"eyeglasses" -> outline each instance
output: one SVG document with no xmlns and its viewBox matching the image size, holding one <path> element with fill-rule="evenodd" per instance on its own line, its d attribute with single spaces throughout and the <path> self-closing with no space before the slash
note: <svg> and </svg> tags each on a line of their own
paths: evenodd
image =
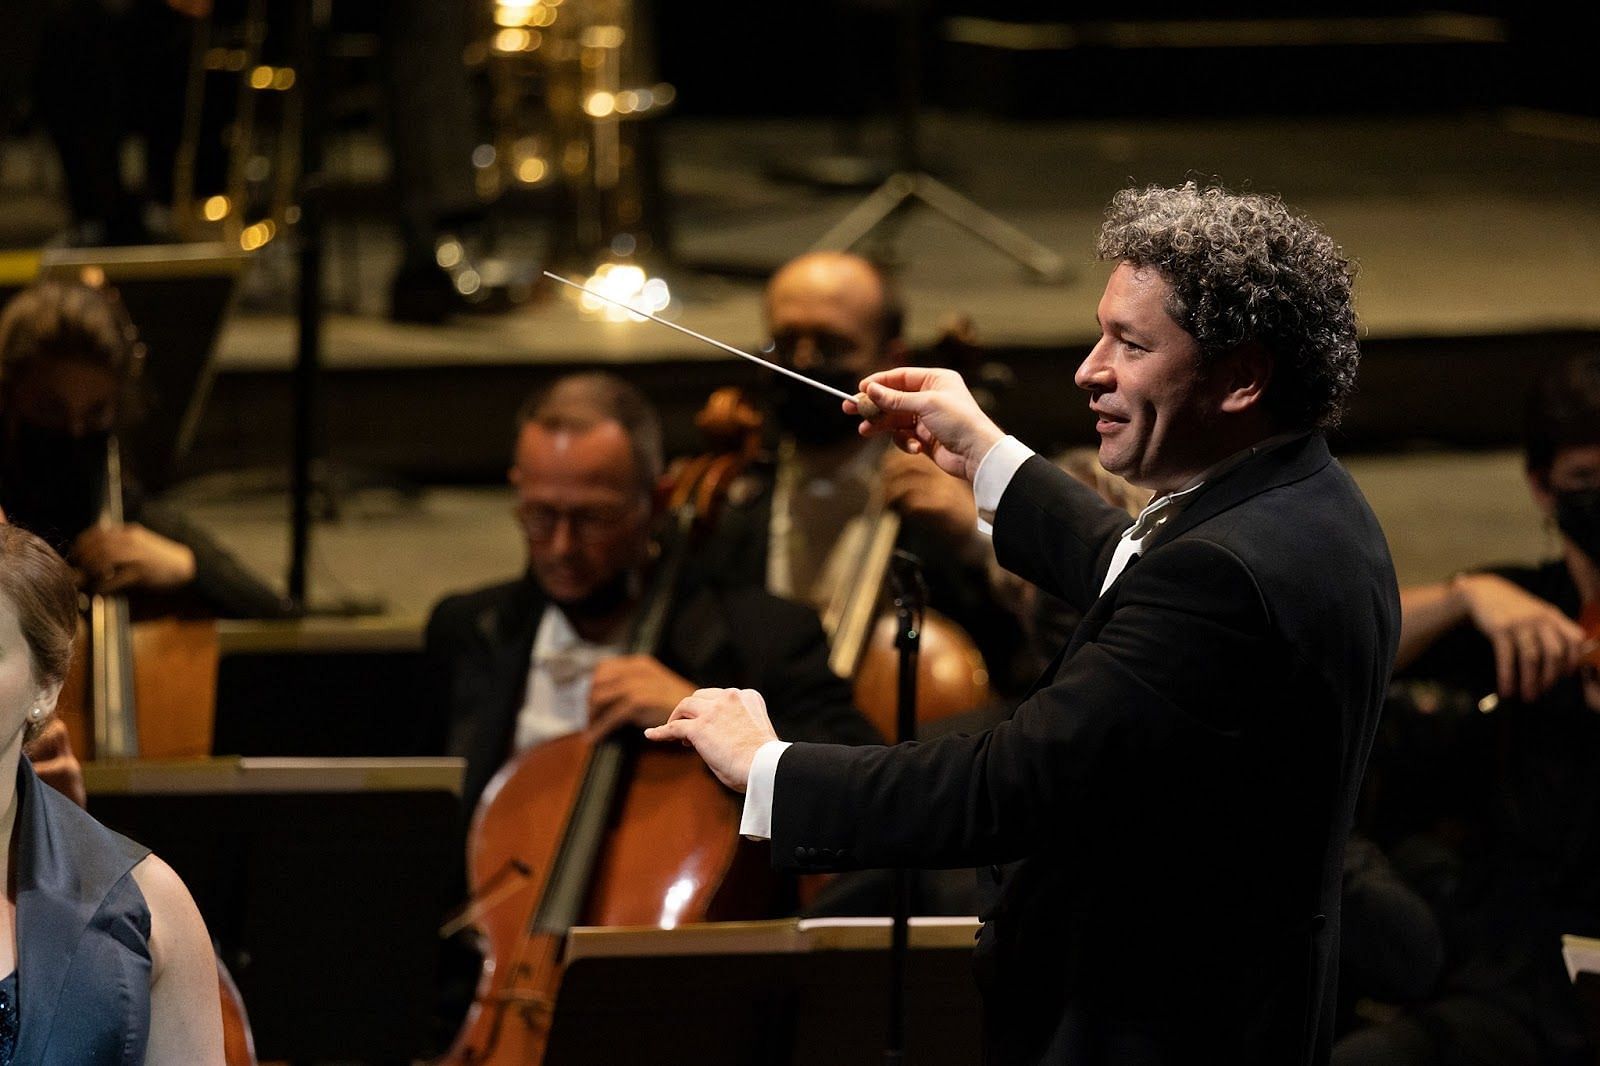
<svg viewBox="0 0 1600 1066">
<path fill-rule="evenodd" d="M 857 343 L 849 337 L 829 331 L 785 330 L 775 333 L 763 350 L 768 357 L 788 365 L 793 365 L 802 341 L 809 341 L 812 355 L 815 361 L 822 364 L 837 364 L 847 359 L 859 349 Z"/>
<path fill-rule="evenodd" d="M 571 536 L 580 543 L 591 544 L 601 543 L 620 533 L 625 525 L 637 512 L 639 505 L 625 506 L 602 506 L 562 509 L 524 501 L 513 507 L 513 514 L 528 539 L 535 542 L 546 542 L 553 538 L 560 523 L 566 521 Z"/>
</svg>

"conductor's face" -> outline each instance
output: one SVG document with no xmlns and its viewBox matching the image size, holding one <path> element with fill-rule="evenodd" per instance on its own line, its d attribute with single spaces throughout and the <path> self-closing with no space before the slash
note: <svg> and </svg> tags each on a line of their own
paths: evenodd
<svg viewBox="0 0 1600 1066">
<path fill-rule="evenodd" d="M 627 432 L 613 420 L 585 429 L 550 429 L 534 424 L 525 425 L 518 436 L 514 464 L 508 475 L 517 495 L 516 515 L 526 539 L 530 566 L 538 582 L 553 601 L 564 606 L 578 605 L 615 583 L 645 559 L 649 543 L 650 501 L 638 482 Z"/>
<path fill-rule="evenodd" d="M 1165 310 L 1171 287 L 1156 269 L 1136 268 L 1124 261 L 1112 273 L 1096 312 L 1102 336 L 1076 372 L 1075 382 L 1089 393 L 1099 439 L 1099 460 L 1105 469 L 1139 486 L 1159 492 L 1175 490 L 1209 466 L 1215 452 L 1208 439 L 1213 433 L 1220 400 L 1199 369 L 1199 345 Z"/>
</svg>

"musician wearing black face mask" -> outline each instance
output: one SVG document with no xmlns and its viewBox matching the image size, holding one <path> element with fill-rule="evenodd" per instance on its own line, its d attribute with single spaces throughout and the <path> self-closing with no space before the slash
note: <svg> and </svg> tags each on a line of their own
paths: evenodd
<svg viewBox="0 0 1600 1066">
<path fill-rule="evenodd" d="M 940 535 L 919 526 L 915 508 L 900 509 L 885 490 L 896 465 L 931 466 L 924 459 L 900 454 L 881 438 L 864 441 L 834 396 L 779 375 L 771 375 L 767 396 L 778 439 L 770 457 L 734 486 L 715 533 L 694 560 L 709 579 L 759 583 L 776 595 L 808 603 L 823 613 L 844 594 L 858 569 L 877 515 L 896 509 L 906 521 L 897 543 L 925 560 L 931 605 L 972 634 L 993 669 L 1010 661 L 1022 637 L 1014 619 L 993 600 L 981 562 L 957 557 Z M 781 267 L 769 281 L 763 302 L 769 338 L 764 357 L 852 395 L 864 376 L 903 363 L 908 350 L 902 335 L 904 312 L 892 281 L 871 262 L 850 253 L 826 252 L 805 254 Z"/>
<path fill-rule="evenodd" d="M 830 600 L 840 566 L 839 553 L 849 551 L 852 524 L 879 501 L 879 473 L 885 450 L 880 442 L 863 442 L 834 397 L 781 376 L 773 376 L 773 413 L 781 436 L 771 480 L 764 580 L 770 592 L 823 606 Z M 765 354 L 776 362 L 852 395 L 865 375 L 901 363 L 905 350 L 901 329 L 903 315 L 888 279 L 866 260 L 844 253 L 816 253 L 803 256 L 782 267 L 771 279 L 765 296 L 765 313 L 771 341 Z"/>
<path fill-rule="evenodd" d="M 1436 909 L 1449 962 L 1432 999 L 1413 1006 L 1385 1024 L 1352 1032 L 1335 1047 L 1334 1066 L 1386 1063 L 1562 1064 L 1595 1061 L 1560 953 L 1560 934 L 1600 935 L 1600 687 L 1592 640 L 1579 621 L 1600 604 L 1600 354 L 1569 360 L 1536 388 L 1527 413 L 1526 467 L 1532 498 L 1559 544 L 1560 556 L 1537 566 L 1507 566 L 1462 573 L 1445 582 L 1401 590 L 1403 624 L 1396 672 L 1464 694 L 1466 705 L 1492 691 L 1500 701 L 1492 713 L 1410 715 L 1402 703 L 1387 711 L 1389 744 L 1375 748 L 1372 773 L 1377 782 L 1373 831 L 1395 851 L 1396 864 Z"/>
<path fill-rule="evenodd" d="M 114 294 L 86 286 L 49 282 L 18 293 L 0 316 L 0 507 L 11 521 L 36 532 L 73 563 L 83 586 L 90 591 L 129 594 L 136 613 L 271 617 L 285 615 L 289 605 L 202 531 L 173 511 L 145 501 L 124 475 L 123 525 L 99 523 L 105 490 L 109 441 L 130 418 L 143 354 L 131 322 Z"/>
</svg>

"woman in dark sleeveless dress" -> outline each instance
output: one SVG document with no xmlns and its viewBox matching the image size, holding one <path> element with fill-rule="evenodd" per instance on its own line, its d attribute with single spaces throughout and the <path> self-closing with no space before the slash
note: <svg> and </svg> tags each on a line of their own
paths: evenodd
<svg viewBox="0 0 1600 1066">
<path fill-rule="evenodd" d="M 39 779 L 22 753 L 26 733 L 38 729 L 53 711 L 70 655 L 77 618 L 75 586 L 64 562 L 42 540 L 16 527 L 0 525 L 0 884 L 0 1021 L 0 1066 L 135 1066 L 142 1063 L 223 1064 L 222 1030 L 213 951 L 205 925 L 186 888 L 170 867 L 145 849 L 107 829 Z"/>
</svg>

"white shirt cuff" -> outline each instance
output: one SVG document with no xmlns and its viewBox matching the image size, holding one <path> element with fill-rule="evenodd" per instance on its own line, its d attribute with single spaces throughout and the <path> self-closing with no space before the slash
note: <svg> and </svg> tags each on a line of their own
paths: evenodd
<svg viewBox="0 0 1600 1066">
<path fill-rule="evenodd" d="M 776 772 L 779 759 L 791 743 L 773 739 L 760 746 L 753 758 L 746 790 L 740 829 L 741 835 L 751 840 L 766 840 L 771 838 L 772 808 Z"/>
<path fill-rule="evenodd" d="M 1015 437 L 1007 435 L 991 447 L 981 461 L 973 480 L 974 497 L 978 513 L 977 527 L 980 533 L 992 536 L 995 513 L 1001 498 L 1017 470 L 1035 453 Z"/>
</svg>

